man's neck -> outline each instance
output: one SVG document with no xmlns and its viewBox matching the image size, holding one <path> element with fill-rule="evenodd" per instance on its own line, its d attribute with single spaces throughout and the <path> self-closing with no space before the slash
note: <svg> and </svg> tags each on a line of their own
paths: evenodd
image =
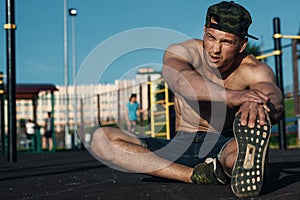
<svg viewBox="0 0 300 200">
<path fill-rule="evenodd" d="M 225 66 L 221 68 L 219 68 L 219 73 L 221 74 L 221 78 L 224 80 L 231 74 L 241 65 L 243 58 L 245 58 L 246 54 L 247 53 L 239 53 L 238 55 L 237 53 L 236 59 L 231 63 L 226 66 Z"/>
</svg>

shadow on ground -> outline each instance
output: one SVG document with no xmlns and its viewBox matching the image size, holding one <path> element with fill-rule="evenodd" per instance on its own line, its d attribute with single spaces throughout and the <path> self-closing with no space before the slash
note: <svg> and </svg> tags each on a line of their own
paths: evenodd
<svg viewBox="0 0 300 200">
<path fill-rule="evenodd" d="M 277 162 L 269 164 L 269 170 L 268 175 L 266 178 L 264 188 L 262 193 L 264 194 L 268 194 L 273 192 L 284 188 L 295 183 L 296 183 L 300 182 L 300 162 L 294 161 L 296 162 Z"/>
</svg>

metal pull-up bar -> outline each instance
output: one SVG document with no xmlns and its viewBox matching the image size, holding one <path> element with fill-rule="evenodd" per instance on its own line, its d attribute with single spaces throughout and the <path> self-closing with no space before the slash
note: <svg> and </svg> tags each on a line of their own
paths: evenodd
<svg viewBox="0 0 300 200">
<path fill-rule="evenodd" d="M 256 56 L 256 59 L 260 60 L 268 57 L 276 55 L 280 55 L 282 52 L 280 50 L 276 50 L 271 53 L 258 56 Z"/>
<path fill-rule="evenodd" d="M 7 95 L 8 109 L 7 113 L 8 119 L 8 162 L 17 162 L 16 137 L 16 76 L 15 63 L 16 65 L 15 58 L 15 31 L 16 27 L 15 22 L 15 17 L 14 0 L 6 0 L 6 24 L 3 26 L 6 31 L 6 40 L 7 38 L 6 48 L 7 56 L 6 54 L 7 68 Z"/>
<path fill-rule="evenodd" d="M 294 91 L 295 104 L 298 104 L 298 68 L 297 61 L 298 59 L 295 51 L 296 47 L 295 40 L 300 40 L 300 35 L 282 35 L 280 29 L 280 19 L 277 17 L 273 19 L 273 24 L 274 32 L 273 36 L 274 40 L 274 51 L 268 54 L 265 54 L 255 57 L 259 60 L 272 56 L 275 56 L 275 63 L 276 79 L 276 83 L 282 92 L 283 96 L 284 94 L 284 90 L 282 74 L 282 50 L 281 39 L 292 39 L 293 41 L 293 52 L 294 74 L 294 87 L 295 93 Z M 282 149 L 286 149 L 286 139 L 285 120 L 285 116 L 283 116 L 282 120 L 280 120 L 278 124 L 279 138 L 279 148 Z M 299 110 L 299 105 L 295 105 L 295 113 L 298 114 Z"/>
<path fill-rule="evenodd" d="M 280 19 L 277 17 L 273 19 L 274 36 L 278 36 L 276 37 L 274 37 L 274 51 L 276 51 L 281 52 L 277 55 L 274 55 L 275 59 L 276 82 L 277 85 L 280 89 L 283 95 L 284 95 L 284 90 L 282 72 L 282 57 L 281 48 L 282 50 L 281 43 L 281 38 L 282 36 L 280 32 Z M 280 120 L 278 124 L 279 138 L 279 148 L 282 149 L 286 149 L 286 133 L 285 126 L 286 128 L 285 121 L 285 116 L 284 114 L 281 120 Z M 281 37 L 277 37 L 279 36 L 281 36 Z"/>
<path fill-rule="evenodd" d="M 291 39 L 300 39 L 300 36 L 298 35 L 283 35 L 279 33 L 277 33 L 273 35 L 273 38 L 277 38 L 275 39 L 279 38 L 280 40 L 280 38 Z"/>
</svg>

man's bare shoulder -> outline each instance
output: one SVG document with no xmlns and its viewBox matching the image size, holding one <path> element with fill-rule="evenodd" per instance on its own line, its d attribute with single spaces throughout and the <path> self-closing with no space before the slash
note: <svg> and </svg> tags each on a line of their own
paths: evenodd
<svg viewBox="0 0 300 200">
<path fill-rule="evenodd" d="M 199 48 L 200 47 L 202 47 L 203 41 L 199 39 L 189 39 L 191 40 L 187 40 L 179 43 L 175 43 L 170 45 L 167 50 L 170 50 L 184 48 L 187 50 L 195 50 Z"/>
<path fill-rule="evenodd" d="M 232 74 L 227 77 L 224 81 L 225 87 L 228 88 L 236 90 L 242 90 L 247 88 L 251 88 L 255 85 L 259 83 L 273 83 L 274 81 L 274 75 L 272 69 L 267 65 L 256 60 L 254 56 L 250 55 L 251 56 L 246 56 L 241 63 Z"/>
<path fill-rule="evenodd" d="M 181 43 L 178 43 L 184 46 L 192 48 L 196 48 L 200 46 L 202 47 L 203 41 L 199 39 L 189 39 L 191 40 L 187 40 Z"/>
<path fill-rule="evenodd" d="M 189 62 L 192 62 L 196 55 L 199 55 L 199 51 L 201 51 L 202 45 L 202 40 L 198 39 L 191 39 L 180 43 L 176 43 L 172 44 L 167 48 L 165 53 L 165 57 L 175 57 L 180 58 Z"/>
<path fill-rule="evenodd" d="M 272 70 L 267 64 L 263 63 L 258 60 L 252 55 L 247 55 L 243 60 L 236 72 L 237 72 L 237 74 L 245 79 L 247 79 L 250 81 L 258 82 L 269 81 L 273 81 L 274 79 L 274 74 Z"/>
</svg>

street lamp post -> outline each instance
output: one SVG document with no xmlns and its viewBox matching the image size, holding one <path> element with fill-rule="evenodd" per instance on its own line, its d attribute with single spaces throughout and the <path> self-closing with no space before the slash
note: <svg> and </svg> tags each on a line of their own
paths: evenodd
<svg viewBox="0 0 300 200">
<path fill-rule="evenodd" d="M 67 0 L 64 0 L 64 72 L 65 90 L 66 94 L 65 95 L 65 121 L 65 135 L 66 141 L 68 137 L 69 139 L 69 109 L 69 96 L 68 91 L 69 79 L 68 60 L 68 23 L 67 16 L 68 18 L 67 11 Z"/>
<path fill-rule="evenodd" d="M 72 37 L 72 55 L 73 73 L 73 77 L 74 95 L 73 101 L 74 111 L 74 119 L 73 117 L 74 124 L 74 128 L 73 126 L 74 132 L 72 136 L 72 147 L 74 146 L 75 138 L 77 138 L 75 134 L 77 133 L 77 97 L 76 78 L 77 70 L 76 65 L 77 67 L 76 58 L 76 51 L 75 32 L 75 16 L 77 15 L 77 11 L 75 8 L 71 8 L 70 10 L 69 8 L 69 15 L 71 16 L 72 22 L 72 33 L 71 31 Z"/>
<path fill-rule="evenodd" d="M 15 31 L 16 27 L 15 20 L 15 8 L 14 0 L 6 0 L 6 24 L 3 26 L 6 31 L 6 50 L 7 56 L 6 54 L 7 68 L 7 97 L 8 107 L 7 111 L 8 121 L 8 158 L 7 156 L 9 162 L 17 162 L 17 149 L 16 142 L 17 144 L 16 125 L 16 64 L 15 53 L 16 55 L 15 48 Z"/>
</svg>

